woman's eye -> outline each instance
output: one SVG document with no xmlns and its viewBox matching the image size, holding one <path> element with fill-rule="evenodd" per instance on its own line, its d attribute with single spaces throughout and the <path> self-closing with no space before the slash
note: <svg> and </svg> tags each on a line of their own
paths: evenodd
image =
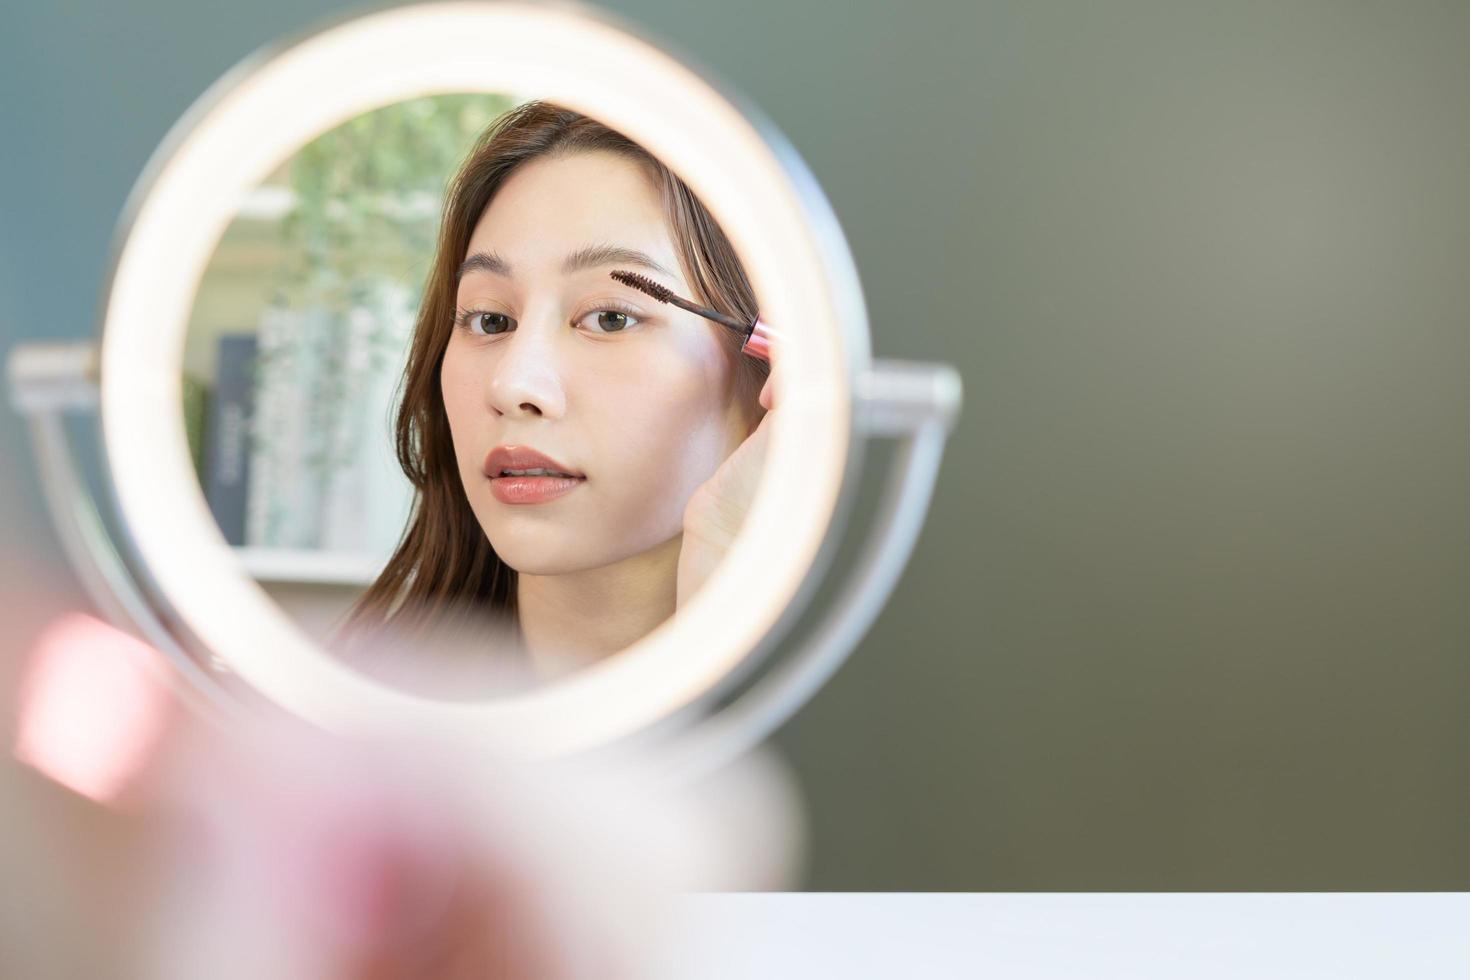
<svg viewBox="0 0 1470 980">
<path fill-rule="evenodd" d="M 620 332 L 635 323 L 639 322 L 637 318 L 620 310 L 612 309 L 600 309 L 589 313 L 583 316 L 580 322 L 589 324 L 595 332 L 610 333 Z"/>
<path fill-rule="evenodd" d="M 513 329 L 515 321 L 504 314 L 492 312 L 470 311 L 464 318 L 471 332 L 476 334 L 491 335 L 507 332 Z"/>
</svg>

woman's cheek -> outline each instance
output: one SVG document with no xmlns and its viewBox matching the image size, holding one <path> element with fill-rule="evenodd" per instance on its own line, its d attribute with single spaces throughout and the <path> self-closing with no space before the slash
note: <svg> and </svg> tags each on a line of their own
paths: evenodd
<svg viewBox="0 0 1470 980">
<path fill-rule="evenodd" d="M 644 431 L 637 450 L 643 460 L 658 460 L 659 481 L 681 514 L 688 497 L 722 462 L 728 449 L 726 406 L 720 398 L 721 388 L 701 372 L 687 371 L 676 378 L 671 376 L 660 392 L 663 410 L 644 419 L 640 428 Z"/>
<path fill-rule="evenodd" d="M 476 373 L 466 358 L 451 345 L 447 351 L 440 371 L 440 388 L 452 441 L 462 477 L 466 474 L 467 455 L 473 455 L 472 434 L 477 431 L 478 417 L 486 411 L 482 391 L 476 380 Z M 478 462 L 470 467 L 477 470 Z"/>
</svg>

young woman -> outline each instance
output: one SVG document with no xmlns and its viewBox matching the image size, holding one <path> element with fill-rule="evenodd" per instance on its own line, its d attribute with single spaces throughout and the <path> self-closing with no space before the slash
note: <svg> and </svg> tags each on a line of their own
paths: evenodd
<svg viewBox="0 0 1470 980">
<path fill-rule="evenodd" d="M 508 626 L 516 657 L 543 678 L 615 653 L 649 633 L 701 584 L 737 532 L 759 473 L 771 395 L 765 363 L 740 354 L 737 333 L 610 279 L 615 268 L 636 272 L 704 305 L 746 319 L 757 315 L 756 298 L 732 246 L 687 186 L 640 146 L 590 118 L 548 103 L 531 102 L 504 116 L 481 137 L 449 188 L 437 247 L 411 345 L 396 428 L 396 452 L 416 491 L 411 521 L 388 565 L 351 611 L 349 632 L 387 628 L 400 638 L 460 613 L 493 612 Z"/>
</svg>

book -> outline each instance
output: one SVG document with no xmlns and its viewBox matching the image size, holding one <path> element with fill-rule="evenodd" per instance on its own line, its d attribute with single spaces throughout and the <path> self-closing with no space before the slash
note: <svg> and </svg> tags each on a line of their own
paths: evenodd
<svg viewBox="0 0 1470 980">
<path fill-rule="evenodd" d="M 257 341 L 255 334 L 237 333 L 221 336 L 218 345 L 215 392 L 209 406 L 207 427 L 209 435 L 205 463 L 205 496 L 214 517 L 227 541 L 238 546 L 245 543 L 251 464 L 250 437 L 254 414 Z M 186 385 L 186 427 L 189 409 L 189 390 Z"/>
<path fill-rule="evenodd" d="M 210 391 L 208 382 L 186 372 L 182 377 L 183 387 L 182 404 L 187 442 L 193 466 L 201 487 L 206 485 L 207 479 L 205 448 L 207 442 L 206 431 L 209 421 L 209 407 Z"/>
</svg>

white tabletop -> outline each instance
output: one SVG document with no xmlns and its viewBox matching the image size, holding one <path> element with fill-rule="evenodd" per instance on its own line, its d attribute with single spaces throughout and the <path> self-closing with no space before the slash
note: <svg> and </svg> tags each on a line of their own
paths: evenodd
<svg viewBox="0 0 1470 980">
<path fill-rule="evenodd" d="M 667 956 L 663 977 L 708 980 L 739 978 L 822 980 L 826 978 L 1041 978 L 1126 977 L 1132 980 L 1284 977 L 1299 978 L 1470 978 L 1470 895 L 1459 893 L 1167 893 L 793 894 L 699 895 L 686 900 L 682 933 Z"/>
</svg>

